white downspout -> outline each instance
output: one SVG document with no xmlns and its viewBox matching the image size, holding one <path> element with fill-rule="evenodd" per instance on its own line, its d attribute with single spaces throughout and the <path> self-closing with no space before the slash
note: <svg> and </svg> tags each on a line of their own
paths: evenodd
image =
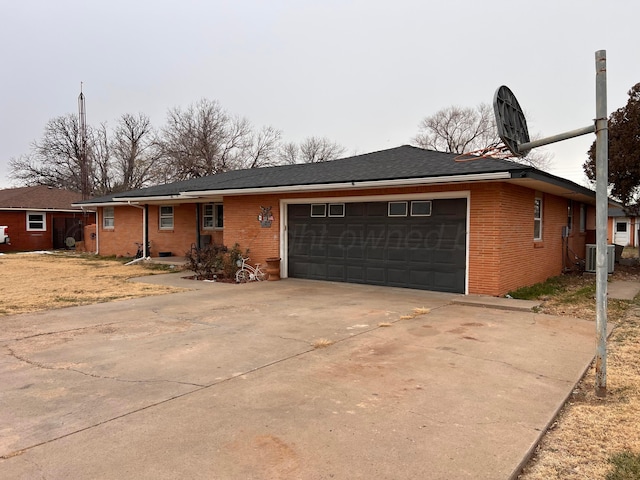
<svg viewBox="0 0 640 480">
<path fill-rule="evenodd" d="M 147 253 L 146 252 L 146 246 L 148 243 L 146 236 L 146 221 L 145 210 L 144 206 L 139 205 L 131 203 L 131 201 L 127 201 L 128 205 L 134 207 L 138 208 L 142 210 L 142 220 L 143 248 L 143 252 Z M 130 262 L 129 262 L 124 265 L 130 265 L 138 262 L 142 260 L 146 260 L 151 257 L 146 257 L 142 256 L 144 257 L 134 259 Z"/>
</svg>

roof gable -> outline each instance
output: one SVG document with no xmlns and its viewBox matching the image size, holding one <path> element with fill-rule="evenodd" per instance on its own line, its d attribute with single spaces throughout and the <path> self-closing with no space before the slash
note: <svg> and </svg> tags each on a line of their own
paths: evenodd
<svg viewBox="0 0 640 480">
<path fill-rule="evenodd" d="M 0 209 L 30 209 L 53 210 L 80 210 L 76 207 L 71 205 L 82 200 L 82 194 L 66 190 L 45 186 L 32 186 L 30 187 L 23 187 L 0 190 Z"/>
</svg>

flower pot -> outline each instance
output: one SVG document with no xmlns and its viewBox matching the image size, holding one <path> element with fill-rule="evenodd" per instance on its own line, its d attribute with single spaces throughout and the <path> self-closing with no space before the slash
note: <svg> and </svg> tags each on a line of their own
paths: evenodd
<svg viewBox="0 0 640 480">
<path fill-rule="evenodd" d="M 275 281 L 280 280 L 280 257 L 274 257 L 272 258 L 267 258 L 266 261 L 267 264 L 266 271 L 268 275 L 268 281 Z"/>
</svg>

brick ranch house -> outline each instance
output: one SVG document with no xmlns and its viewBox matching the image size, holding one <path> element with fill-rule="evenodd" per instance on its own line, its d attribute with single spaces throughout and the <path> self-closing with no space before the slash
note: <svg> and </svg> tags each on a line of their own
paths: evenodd
<svg viewBox="0 0 640 480">
<path fill-rule="evenodd" d="M 85 225 L 95 223 L 95 213 L 71 204 L 82 200 L 82 195 L 71 191 L 44 186 L 34 186 L 0 190 L 0 225 L 7 226 L 11 241 L 10 245 L 0 244 L 0 252 L 60 249 L 75 247 L 75 243 L 83 241 L 83 230 Z"/>
<path fill-rule="evenodd" d="M 209 242 L 250 249 L 251 263 L 264 263 L 268 257 L 281 257 L 281 276 L 298 278 L 383 285 L 469 294 L 502 295 L 513 289 L 539 282 L 561 273 L 566 266 L 568 251 L 584 259 L 587 231 L 595 228 L 595 193 L 575 183 L 511 161 L 492 159 L 463 161 L 454 154 L 431 151 L 409 146 L 400 147 L 323 163 L 283 166 L 235 171 L 117 194 L 77 204 L 98 210 L 97 252 L 102 255 L 134 255 L 137 241 L 150 240 L 152 255 L 184 255 L 192 244 L 201 245 Z"/>
</svg>

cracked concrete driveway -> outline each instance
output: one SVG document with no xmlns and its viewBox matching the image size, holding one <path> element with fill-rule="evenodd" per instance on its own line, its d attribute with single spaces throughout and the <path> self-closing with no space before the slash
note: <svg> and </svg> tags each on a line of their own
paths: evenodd
<svg viewBox="0 0 640 480">
<path fill-rule="evenodd" d="M 593 358 L 593 323 L 544 315 L 454 304 L 457 295 L 380 287 L 294 280 L 237 285 L 190 282 L 174 274 L 143 279 L 196 287 L 196 291 L 2 318 L 0 380 L 0 477 L 7 479 L 133 478 L 282 479 L 467 479 L 511 478 Z M 335 343 L 319 350 L 311 345 L 321 338 Z M 416 315 L 414 308 L 430 308 L 430 312 Z"/>
</svg>

